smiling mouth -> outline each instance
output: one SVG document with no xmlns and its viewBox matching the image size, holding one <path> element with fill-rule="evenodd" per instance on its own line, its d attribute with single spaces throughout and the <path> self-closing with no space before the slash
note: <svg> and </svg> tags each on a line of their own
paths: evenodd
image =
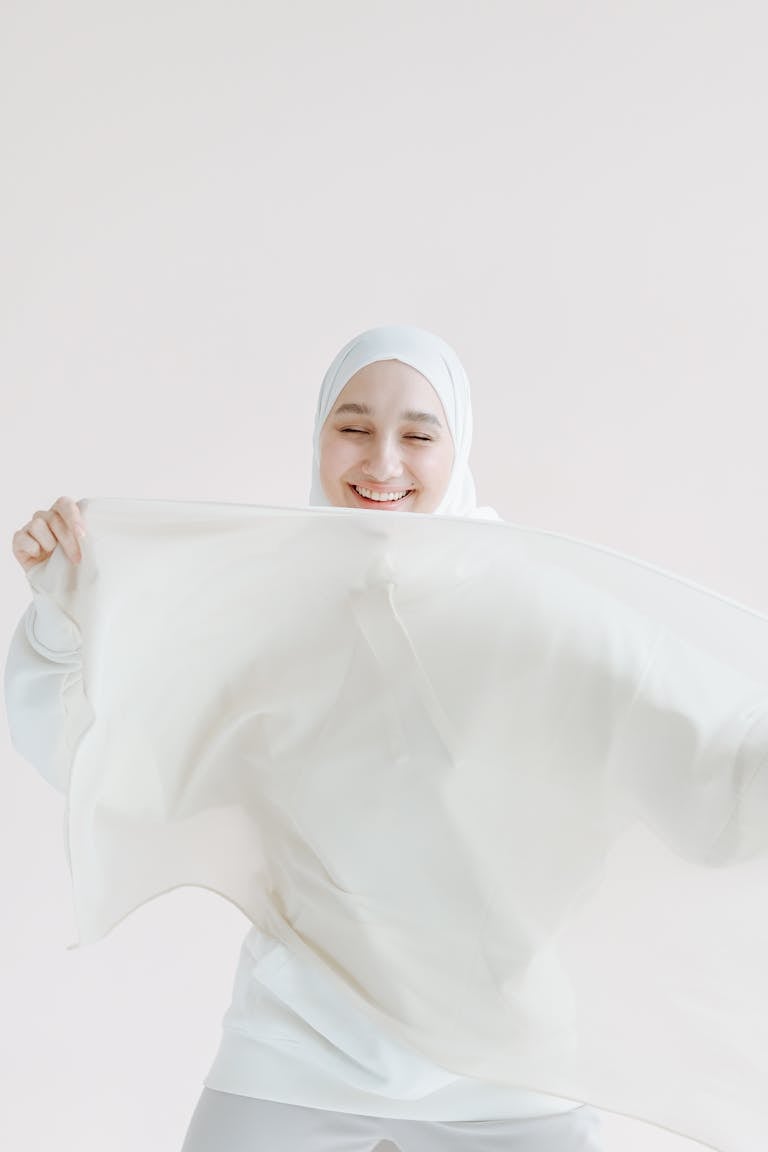
<svg viewBox="0 0 768 1152">
<path fill-rule="evenodd" d="M 361 486 L 350 484 L 349 486 L 363 503 L 370 506 L 389 507 L 396 506 L 415 491 L 414 489 L 396 489 L 380 492 Z"/>
</svg>

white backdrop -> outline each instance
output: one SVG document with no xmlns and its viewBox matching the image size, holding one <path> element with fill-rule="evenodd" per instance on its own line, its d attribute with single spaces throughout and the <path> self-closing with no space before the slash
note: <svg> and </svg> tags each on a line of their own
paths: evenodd
<svg viewBox="0 0 768 1152">
<path fill-rule="evenodd" d="M 7 638 L 30 597 L 24 574 L 9 552 L 13 531 L 61 494 L 302 504 L 308 494 L 314 397 L 325 369 L 342 342 L 374 323 L 409 322 L 433 329 L 455 346 L 473 382 L 476 429 L 473 460 L 479 498 L 510 520 L 607 543 L 768 611 L 765 313 L 768 309 L 768 176 L 763 142 L 768 99 L 765 47 L 768 17 L 762 0 L 196 0 L 68 0 L 3 0 L 0 4 L 0 381 L 2 387 L 0 633 Z M 245 920 L 205 891 L 179 891 L 139 911 L 99 946 L 66 952 L 74 936 L 62 839 L 63 802 L 14 751 L 0 731 L 3 908 L 0 1145 L 22 1152 L 57 1147 L 161 1152 L 178 1148 L 218 1039 Z M 683 1152 L 694 1144 L 628 1121 L 608 1118 L 608 1152 Z"/>
</svg>

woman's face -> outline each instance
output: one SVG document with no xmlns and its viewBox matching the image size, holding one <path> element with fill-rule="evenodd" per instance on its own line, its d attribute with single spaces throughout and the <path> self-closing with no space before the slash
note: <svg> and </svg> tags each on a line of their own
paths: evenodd
<svg viewBox="0 0 768 1152">
<path fill-rule="evenodd" d="M 347 382 L 323 425 L 320 436 L 320 480 L 327 499 L 334 506 L 422 512 L 432 512 L 437 508 L 448 486 L 455 451 L 442 403 L 429 381 L 417 370 L 396 360 L 381 360 L 362 368 Z"/>
</svg>

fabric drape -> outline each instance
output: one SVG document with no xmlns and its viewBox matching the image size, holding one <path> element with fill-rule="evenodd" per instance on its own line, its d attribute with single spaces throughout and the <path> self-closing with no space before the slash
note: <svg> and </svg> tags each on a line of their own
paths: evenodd
<svg viewBox="0 0 768 1152">
<path fill-rule="evenodd" d="M 181 885 L 202 885 L 233 901 L 253 923 L 340 982 L 371 1021 L 455 1073 L 567 1097 L 669 1128 L 724 1152 L 751 1152 L 768 1145 L 768 994 L 768 619 L 661 570 L 590 544 L 497 521 L 334 508 L 292 509 L 175 501 L 92 499 L 79 502 L 88 526 L 81 566 L 68 564 L 60 549 L 28 575 L 35 590 L 63 607 L 82 637 L 83 676 L 60 750 L 70 774 L 67 844 L 79 944 L 95 942 L 145 901 Z"/>
</svg>

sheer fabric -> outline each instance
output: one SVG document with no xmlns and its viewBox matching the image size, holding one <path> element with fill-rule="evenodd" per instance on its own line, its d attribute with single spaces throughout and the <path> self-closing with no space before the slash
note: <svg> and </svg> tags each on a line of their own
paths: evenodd
<svg viewBox="0 0 768 1152">
<path fill-rule="evenodd" d="M 214 1148 L 230 1152 L 343 1152 L 601 1152 L 600 1117 L 594 1110 L 585 1105 L 564 1115 L 533 1119 L 469 1121 L 437 1121 L 384 1118 L 350 1114 L 250 1098 L 206 1089 L 198 1102 L 181 1152 L 211 1152 Z"/>
<path fill-rule="evenodd" d="M 604 548 L 499 522 L 410 514 L 126 500 L 81 500 L 89 528 L 82 565 L 73 568 L 58 551 L 29 575 L 32 586 L 65 609 L 82 636 L 83 678 L 60 754 L 69 773 L 68 847 L 80 944 L 96 941 L 143 902 L 179 885 L 203 885 L 233 901 L 259 928 L 342 984 L 374 1023 L 455 1073 L 561 1096 L 649 1121 L 728 1152 L 751 1152 L 767 1143 L 768 958 L 768 620 L 704 589 Z"/>
</svg>

